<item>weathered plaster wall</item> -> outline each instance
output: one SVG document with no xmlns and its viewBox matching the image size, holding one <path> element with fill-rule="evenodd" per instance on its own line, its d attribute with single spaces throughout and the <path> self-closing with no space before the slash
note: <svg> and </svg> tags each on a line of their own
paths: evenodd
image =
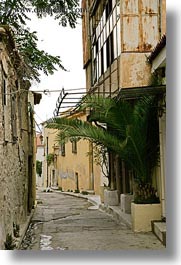
<svg viewBox="0 0 181 265">
<path fill-rule="evenodd" d="M 13 235 L 13 223 L 21 226 L 26 219 L 28 210 L 28 199 L 31 188 L 29 184 L 28 165 L 28 155 L 32 154 L 30 143 L 29 119 L 28 112 L 28 83 L 21 80 L 17 74 L 16 70 L 9 55 L 9 51 L 6 46 L 5 42 L 3 41 L 4 35 L 0 42 L 0 191 L 0 249 L 3 249 L 7 234 Z M 6 96 L 2 93 L 6 92 Z M 4 91 L 4 85 L 6 86 Z"/>
<path fill-rule="evenodd" d="M 146 58 L 147 54 L 143 53 L 123 53 L 121 54 L 120 65 L 120 87 L 122 88 L 137 87 L 141 87 L 146 86 L 149 84 L 150 80 L 150 75 L 151 67 L 148 63 Z"/>
<path fill-rule="evenodd" d="M 61 185 L 62 189 L 66 191 L 67 190 L 76 190 L 78 186 L 78 190 L 83 190 L 90 189 L 89 184 L 89 158 L 87 154 L 89 150 L 89 143 L 86 141 L 79 140 L 77 144 L 77 154 L 72 153 L 72 145 L 70 142 L 66 144 L 65 149 L 65 156 L 61 156 L 61 154 L 58 158 L 58 177 L 59 185 Z M 77 182 L 77 176 L 78 178 L 78 185 Z"/>
</svg>

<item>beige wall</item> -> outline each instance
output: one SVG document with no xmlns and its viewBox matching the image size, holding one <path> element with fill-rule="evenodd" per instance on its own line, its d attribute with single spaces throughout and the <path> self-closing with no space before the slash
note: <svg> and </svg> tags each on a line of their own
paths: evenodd
<svg viewBox="0 0 181 265">
<path fill-rule="evenodd" d="M 55 182 L 58 183 L 58 187 L 65 191 L 74 191 L 78 188 L 80 191 L 93 190 L 98 194 L 100 189 L 101 182 L 100 178 L 101 178 L 100 168 L 95 164 L 91 155 L 87 155 L 91 152 L 91 145 L 89 141 L 85 140 L 79 140 L 77 143 L 77 153 L 72 153 L 72 142 L 65 143 L 65 155 L 62 155 L 61 151 L 61 147 L 55 140 L 57 131 L 52 129 L 44 128 L 44 133 L 45 159 L 43 165 L 44 187 L 47 187 L 47 173 L 46 150 L 47 146 L 46 137 L 48 138 L 49 153 L 53 153 L 56 154 L 55 161 L 48 168 L 49 184 L 53 185 L 53 171 L 55 171 Z M 86 120 L 86 115 L 83 113 L 79 113 L 72 116 L 76 117 L 82 120 Z M 78 183 L 76 182 L 78 178 Z"/>
<path fill-rule="evenodd" d="M 89 143 L 86 141 L 81 140 L 77 142 L 77 154 L 72 153 L 72 143 L 68 142 L 65 146 L 65 156 L 61 156 L 60 154 L 57 160 L 57 167 L 58 173 L 59 179 L 58 177 L 59 186 L 61 186 L 63 190 L 67 191 L 68 190 L 73 190 L 73 191 L 77 189 L 76 178 L 77 176 L 78 178 L 78 188 L 80 191 L 90 189 L 89 170 L 89 158 L 87 152 L 88 154 L 89 148 Z"/>
</svg>

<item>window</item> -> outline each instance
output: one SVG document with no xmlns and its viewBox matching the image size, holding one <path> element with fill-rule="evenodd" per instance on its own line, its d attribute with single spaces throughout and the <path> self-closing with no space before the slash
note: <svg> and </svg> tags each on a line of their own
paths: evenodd
<svg viewBox="0 0 181 265">
<path fill-rule="evenodd" d="M 62 143 L 60 147 L 61 147 L 61 156 L 65 156 L 65 143 Z"/>
<path fill-rule="evenodd" d="M 117 51 L 117 27 L 115 27 L 113 31 L 113 38 L 114 52 L 114 60 L 116 58 L 118 54 Z"/>
<path fill-rule="evenodd" d="M 72 142 L 72 153 L 77 154 L 77 142 L 78 141 L 74 140 Z"/>
<path fill-rule="evenodd" d="M 96 56 L 99 50 L 99 43 L 100 42 L 96 41 Z"/>
<path fill-rule="evenodd" d="M 3 78 L 3 105 L 6 106 L 7 104 L 7 87 L 6 80 L 7 79 Z"/>
<path fill-rule="evenodd" d="M 77 192 L 79 189 L 79 179 L 78 172 L 75 172 L 75 185 Z"/>
<path fill-rule="evenodd" d="M 103 55 L 104 67 L 104 71 L 108 70 L 107 69 L 107 62 L 106 49 L 107 51 L 106 46 L 106 42 L 103 47 Z"/>
<path fill-rule="evenodd" d="M 93 80 L 92 79 L 93 83 L 94 84 L 97 80 L 97 69 L 96 65 L 97 67 L 96 59 L 94 59 L 92 69 L 93 67 L 93 76 L 92 74 Z"/>
<path fill-rule="evenodd" d="M 110 53 L 110 64 L 112 64 L 114 60 L 114 50 L 113 37 L 113 33 L 112 31 L 109 37 L 109 41 Z"/>
<path fill-rule="evenodd" d="M 103 46 L 101 49 L 101 76 L 104 72 L 104 59 L 103 61 L 104 57 L 103 52 Z"/>
<path fill-rule="evenodd" d="M 106 5 L 106 20 L 107 20 L 112 10 L 112 0 L 108 0 L 107 4 Z"/>
<path fill-rule="evenodd" d="M 118 15 L 120 11 L 120 6 L 116 0 L 108 0 L 106 5 L 104 9 L 100 20 L 97 25 L 94 29 L 92 27 L 92 32 L 95 31 L 97 33 L 92 36 L 92 84 L 95 84 L 101 76 L 105 73 L 107 69 L 120 54 L 121 45 L 120 44 L 120 20 Z"/>
<path fill-rule="evenodd" d="M 99 52 L 98 55 L 98 71 L 97 69 L 98 73 L 98 79 L 101 75 L 101 52 Z"/>
<path fill-rule="evenodd" d="M 109 43 L 109 36 L 106 42 L 106 54 L 107 68 L 108 68 L 110 64 L 110 56 Z"/>
</svg>

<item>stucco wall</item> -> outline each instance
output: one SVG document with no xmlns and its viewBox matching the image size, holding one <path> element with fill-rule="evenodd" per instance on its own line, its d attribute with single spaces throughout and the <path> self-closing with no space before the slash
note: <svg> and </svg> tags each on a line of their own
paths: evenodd
<svg viewBox="0 0 181 265">
<path fill-rule="evenodd" d="M 58 168 L 58 181 L 63 190 L 73 190 L 73 191 L 77 189 L 82 190 L 90 189 L 89 184 L 89 158 L 87 154 L 89 150 L 89 143 L 86 141 L 79 140 L 77 144 L 77 152 L 76 154 L 72 153 L 72 145 L 70 142 L 66 144 L 65 149 L 65 156 L 59 156 L 58 159 L 57 170 Z M 76 179 L 78 176 L 78 185 Z"/>
<path fill-rule="evenodd" d="M 74 191 L 78 188 L 81 192 L 82 191 L 93 189 L 97 195 L 100 189 L 101 181 L 101 172 L 99 166 L 96 165 L 92 159 L 92 156 L 87 155 L 91 150 L 91 146 L 89 142 L 85 140 L 79 140 L 77 143 L 77 152 L 72 152 L 72 142 L 65 143 L 65 155 L 62 156 L 61 147 L 55 140 L 57 131 L 56 130 L 45 128 L 46 124 L 44 127 L 44 135 L 43 133 L 44 141 L 45 155 L 43 163 L 43 167 L 44 187 L 47 187 L 47 164 L 46 160 L 47 150 L 47 136 L 48 138 L 48 152 L 56 154 L 54 162 L 48 167 L 49 185 L 55 186 L 54 184 L 58 183 L 58 187 L 65 191 L 70 190 Z M 84 113 L 72 114 L 74 116 L 82 120 L 86 120 L 86 116 Z M 52 177 L 54 173 L 55 177 Z"/>
</svg>

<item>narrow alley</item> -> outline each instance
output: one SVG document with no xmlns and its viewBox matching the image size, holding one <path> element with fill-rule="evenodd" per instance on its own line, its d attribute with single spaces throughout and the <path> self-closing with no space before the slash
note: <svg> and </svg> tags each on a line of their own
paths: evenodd
<svg viewBox="0 0 181 265">
<path fill-rule="evenodd" d="M 67 195 L 61 192 L 49 192 L 37 191 L 37 206 L 30 224 L 29 228 L 23 241 L 21 247 L 22 250 L 111 250 L 134 249 L 164 249 L 163 245 L 158 240 L 152 233 L 138 233 L 136 234 L 129 229 L 124 223 L 117 223 L 111 216 L 104 212 L 99 210 L 96 206 L 92 205 L 88 200 Z"/>
</svg>

